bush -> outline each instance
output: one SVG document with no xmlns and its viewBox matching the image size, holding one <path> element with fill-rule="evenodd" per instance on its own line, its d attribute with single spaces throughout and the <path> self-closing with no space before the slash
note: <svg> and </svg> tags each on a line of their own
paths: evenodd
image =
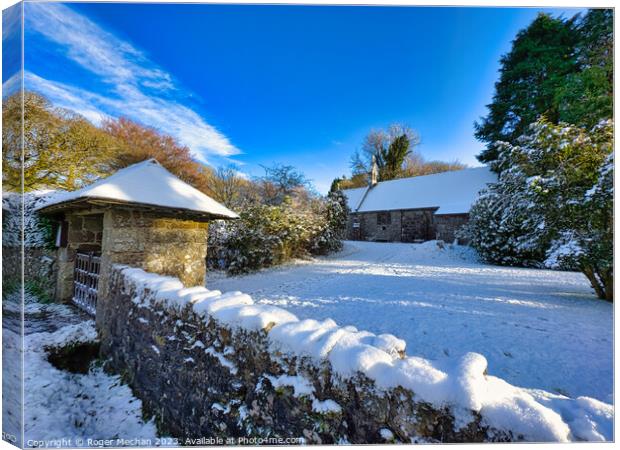
<svg viewBox="0 0 620 450">
<path fill-rule="evenodd" d="M 498 182 L 489 186 L 472 207 L 469 224 L 464 230 L 465 236 L 484 259 L 495 263 L 515 265 L 533 265 L 583 271 L 599 298 L 613 301 L 613 121 L 603 121 L 589 130 L 566 124 L 554 125 L 541 119 L 531 126 L 528 133 L 520 138 L 517 144 L 497 143 L 498 162 L 496 167 L 506 168 L 500 173 Z"/>
<path fill-rule="evenodd" d="M 240 219 L 236 221 L 218 222 L 211 225 L 209 232 L 208 263 L 211 268 L 225 269 L 231 274 L 244 273 L 280 264 L 295 258 L 306 258 L 313 255 L 324 255 L 341 249 L 346 217 L 346 212 L 344 208 L 342 194 L 331 194 L 315 208 L 300 208 L 287 201 L 277 206 L 262 205 L 250 206 L 240 213 Z"/>
</svg>

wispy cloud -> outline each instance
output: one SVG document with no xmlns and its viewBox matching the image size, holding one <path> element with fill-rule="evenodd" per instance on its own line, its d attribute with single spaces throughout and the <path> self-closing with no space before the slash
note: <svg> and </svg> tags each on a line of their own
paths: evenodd
<svg viewBox="0 0 620 450">
<path fill-rule="evenodd" d="M 4 41 L 12 37 L 20 37 L 21 17 L 22 19 L 21 11 L 22 5 L 18 4 L 8 8 L 2 11 L 2 37 L 3 41 Z"/>
<path fill-rule="evenodd" d="M 5 81 L 2 84 L 2 97 L 4 98 L 13 94 L 17 92 L 21 87 L 21 82 L 22 78 L 21 74 L 21 70 L 18 71 Z"/>
<path fill-rule="evenodd" d="M 188 93 L 184 92 L 169 73 L 159 67 L 144 54 L 129 43 L 104 30 L 94 22 L 64 5 L 53 3 L 29 3 L 25 12 L 26 30 L 40 34 L 58 46 L 67 58 L 95 75 L 105 88 L 96 92 L 73 84 L 46 79 L 30 72 L 25 73 L 26 88 L 39 91 L 59 106 L 74 110 L 96 123 L 108 116 L 126 116 L 174 136 L 181 142 L 191 148 L 196 158 L 206 162 L 210 155 L 227 157 L 241 153 L 226 136 L 204 120 L 201 115 L 180 101 L 188 98 Z"/>
</svg>

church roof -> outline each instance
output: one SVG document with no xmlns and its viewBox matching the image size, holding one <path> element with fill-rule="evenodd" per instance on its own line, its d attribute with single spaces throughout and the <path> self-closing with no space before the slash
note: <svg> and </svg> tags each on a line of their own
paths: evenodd
<svg viewBox="0 0 620 450">
<path fill-rule="evenodd" d="M 438 208 L 435 214 L 453 214 L 468 213 L 479 192 L 489 184 L 497 181 L 497 177 L 487 166 L 453 171 L 429 175 L 419 176 L 380 182 L 373 187 L 367 187 L 343 190 L 349 206 L 352 212 L 366 212 L 429 208 Z"/>
<path fill-rule="evenodd" d="M 50 213 L 72 208 L 77 204 L 88 203 L 119 204 L 149 207 L 154 209 L 174 211 L 180 216 L 184 214 L 215 219 L 227 219 L 238 218 L 238 215 L 213 199 L 178 178 L 163 167 L 154 158 L 123 168 L 110 176 L 78 190 L 67 192 L 54 196 L 51 200 L 38 208 L 39 212 Z"/>
</svg>

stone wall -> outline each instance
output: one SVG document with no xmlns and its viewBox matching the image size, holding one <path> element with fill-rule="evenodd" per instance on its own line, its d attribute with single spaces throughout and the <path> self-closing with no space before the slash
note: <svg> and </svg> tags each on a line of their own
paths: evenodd
<svg viewBox="0 0 620 450">
<path fill-rule="evenodd" d="M 439 215 L 434 215 L 433 220 L 438 239 L 451 243 L 457 238 L 457 231 L 461 229 L 469 220 L 469 214 L 441 214 Z M 466 243 L 463 239 L 459 239 L 459 244 L 463 245 Z"/>
<path fill-rule="evenodd" d="M 145 413 L 155 416 L 160 433 L 180 439 L 180 445 L 206 445 L 210 442 L 239 444 L 276 443 L 353 443 L 357 444 L 435 442 L 607 440 L 612 439 L 613 413 L 611 405 L 581 397 L 575 399 L 543 391 L 516 387 L 487 373 L 487 361 L 481 354 L 469 353 L 449 361 L 436 362 L 405 354 L 405 342 L 387 334 L 377 335 L 331 321 L 301 320 L 282 308 L 254 303 L 250 297 L 239 292 L 208 291 L 204 286 L 186 288 L 178 279 L 152 274 L 125 266 L 112 266 L 108 283 L 109 297 L 98 312 L 97 325 L 107 368 L 122 375 L 143 403 Z"/>
<path fill-rule="evenodd" d="M 121 268 L 114 267 L 109 278 L 109 297 L 98 312 L 98 325 L 103 356 L 109 359 L 108 368 L 123 375 L 148 412 L 155 415 L 160 431 L 181 439 L 204 437 L 237 438 L 292 438 L 294 443 L 321 443 L 442 442 L 481 441 L 490 438 L 488 427 L 480 426 L 479 417 L 473 414 L 471 423 L 455 427 L 454 418 L 448 410 L 435 408 L 428 403 L 416 401 L 414 393 L 403 388 L 379 391 L 371 379 L 361 374 L 346 378 L 336 375 L 330 363 L 275 350 L 269 332 L 279 321 L 269 319 L 250 330 L 223 324 L 215 318 L 206 319 L 197 313 L 190 303 L 171 307 L 156 290 L 146 289 L 126 276 Z M 494 433 L 494 439 L 507 439 L 507 435 Z M 188 296 L 201 290 L 184 289 Z"/>
<path fill-rule="evenodd" d="M 401 229 L 401 216 L 400 211 L 377 212 L 360 213 L 360 217 L 362 238 L 365 240 L 378 241 L 400 241 Z M 380 224 L 379 215 L 383 218 Z"/>
<path fill-rule="evenodd" d="M 58 269 L 56 291 L 56 299 L 62 302 L 67 302 L 73 297 L 73 285 L 75 257 L 78 252 L 91 252 L 100 253 L 103 234 L 103 213 L 100 211 L 84 210 L 69 214 L 64 218 L 68 227 L 67 234 L 67 245 L 63 247 L 59 247 L 57 251 Z"/>
<path fill-rule="evenodd" d="M 77 252 L 93 252 L 101 254 L 102 260 L 100 277 L 99 298 L 106 299 L 106 279 L 111 264 L 128 264 L 151 272 L 177 277 L 188 285 L 203 285 L 205 281 L 208 223 L 163 216 L 160 213 L 125 207 L 108 207 L 104 209 L 93 208 L 75 211 L 64 215 L 68 226 L 67 245 L 58 249 L 58 268 L 57 299 L 65 302 L 70 300 L 73 294 L 73 287 L 75 256 Z"/>
<path fill-rule="evenodd" d="M 431 240 L 436 238 L 435 216 L 434 212 L 436 208 L 428 209 L 404 210 L 356 213 L 350 214 L 347 224 L 347 238 L 353 240 L 400 242 L 411 242 Z M 353 225 L 357 220 L 359 227 L 354 228 Z"/>
<path fill-rule="evenodd" d="M 402 215 L 402 229 L 401 240 L 404 242 L 417 242 L 435 239 L 435 232 L 433 220 L 434 216 L 434 209 L 421 209 L 419 210 L 408 210 L 400 212 Z"/>
<path fill-rule="evenodd" d="M 50 247 L 47 224 L 43 223 L 35 212 L 35 208 L 47 197 L 48 193 L 34 192 L 22 194 L 18 192 L 3 192 L 2 203 L 3 208 L 2 221 L 2 272 L 3 282 L 7 292 L 20 286 L 22 281 L 22 250 L 23 254 L 24 286 L 42 296 L 44 300 L 53 299 L 55 292 L 55 283 L 58 266 L 56 262 L 56 254 L 55 249 Z"/>
<path fill-rule="evenodd" d="M 115 208 L 107 211 L 104 217 L 103 225 L 104 229 L 102 247 L 103 264 L 127 264 L 150 272 L 177 277 L 188 286 L 204 285 L 206 274 L 206 263 L 208 228 L 208 223 L 165 217 L 158 213 L 145 211 Z"/>
<path fill-rule="evenodd" d="M 41 294 L 53 300 L 55 293 L 55 282 L 57 274 L 58 266 L 56 262 L 56 252 L 50 249 L 33 247 L 24 247 L 24 282 L 26 287 L 30 286 L 34 284 Z M 2 271 L 3 283 L 7 286 L 13 283 L 20 283 L 21 275 L 22 248 L 18 246 L 2 246 Z"/>
</svg>

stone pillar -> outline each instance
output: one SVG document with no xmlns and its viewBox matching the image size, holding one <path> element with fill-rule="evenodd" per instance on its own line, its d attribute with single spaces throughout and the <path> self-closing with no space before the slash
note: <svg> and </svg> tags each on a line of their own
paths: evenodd
<svg viewBox="0 0 620 450">
<path fill-rule="evenodd" d="M 67 246 L 58 249 L 58 270 L 56 288 L 56 299 L 60 302 L 66 302 L 70 301 L 73 295 L 74 266 L 76 253 L 79 251 L 86 252 L 100 252 L 103 227 L 102 216 L 99 212 L 94 214 L 90 211 L 79 211 L 81 212 L 67 213 L 65 218 L 69 228 L 67 235 Z"/>
<path fill-rule="evenodd" d="M 105 212 L 103 223 L 102 260 L 102 271 L 100 279 L 100 298 L 104 298 L 110 264 L 124 264 L 150 272 L 177 277 L 186 287 L 205 285 L 208 223 L 162 216 L 156 212 L 125 208 L 113 208 Z"/>
</svg>

